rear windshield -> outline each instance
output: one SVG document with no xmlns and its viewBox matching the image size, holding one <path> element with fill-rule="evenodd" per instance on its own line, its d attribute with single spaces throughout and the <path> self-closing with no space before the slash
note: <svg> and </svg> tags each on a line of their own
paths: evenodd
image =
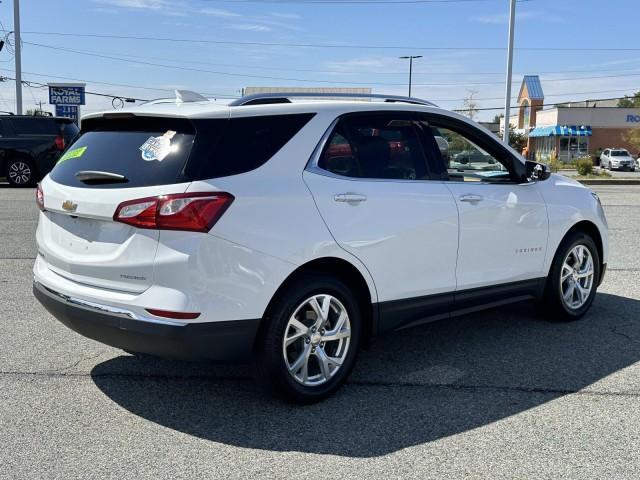
<svg viewBox="0 0 640 480">
<path fill-rule="evenodd" d="M 53 180 L 64 185 L 87 188 L 123 188 L 162 185 L 215 178 L 243 173 L 257 168 L 265 163 L 287 143 L 312 118 L 314 114 L 298 114 L 232 119 L 193 119 L 136 117 L 86 120 L 80 137 L 70 146 L 60 159 L 50 175 Z M 77 173 L 86 172 L 105 172 L 125 177 L 117 181 L 109 179 L 78 180 Z"/>
</svg>

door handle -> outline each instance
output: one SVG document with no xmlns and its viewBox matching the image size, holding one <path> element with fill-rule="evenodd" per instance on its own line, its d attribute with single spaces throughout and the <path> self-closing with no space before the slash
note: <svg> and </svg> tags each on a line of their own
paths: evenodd
<svg viewBox="0 0 640 480">
<path fill-rule="evenodd" d="M 345 193 L 341 194 L 334 194 L 334 201 L 338 202 L 351 203 L 356 204 L 367 200 L 367 197 L 364 195 L 352 193 Z"/>
<path fill-rule="evenodd" d="M 475 204 L 483 200 L 483 197 L 479 195 L 470 194 L 466 194 L 459 197 L 459 201 L 461 202 L 465 202 L 473 204 Z"/>
</svg>

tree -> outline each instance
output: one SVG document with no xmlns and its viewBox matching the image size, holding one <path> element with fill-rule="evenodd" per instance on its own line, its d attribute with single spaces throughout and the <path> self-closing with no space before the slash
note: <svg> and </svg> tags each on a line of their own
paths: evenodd
<svg viewBox="0 0 640 480">
<path fill-rule="evenodd" d="M 492 123 L 499 124 L 502 118 L 504 118 L 504 114 L 502 113 L 495 115 L 492 121 Z"/>
<path fill-rule="evenodd" d="M 634 96 L 629 96 L 625 95 L 624 98 L 619 99 L 617 106 L 623 108 L 640 108 L 640 90 L 632 95 Z"/>
<path fill-rule="evenodd" d="M 623 134 L 623 139 L 629 144 L 634 147 L 638 151 L 640 151 L 640 128 L 636 128 L 631 130 L 627 133 Z"/>
<path fill-rule="evenodd" d="M 517 151 L 522 152 L 527 145 L 528 138 L 524 133 L 520 133 L 516 132 L 512 126 L 510 126 L 509 131 L 509 145 Z"/>
<path fill-rule="evenodd" d="M 460 111 L 464 115 L 468 117 L 473 120 L 476 118 L 478 111 L 478 104 L 474 97 L 479 91 L 473 90 L 469 90 L 467 96 L 463 100 L 463 105 Z"/>
</svg>

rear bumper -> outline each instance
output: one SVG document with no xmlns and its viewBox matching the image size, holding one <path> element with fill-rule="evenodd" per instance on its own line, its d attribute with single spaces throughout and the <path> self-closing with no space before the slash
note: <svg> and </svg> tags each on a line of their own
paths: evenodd
<svg viewBox="0 0 640 480">
<path fill-rule="evenodd" d="M 240 361 L 250 358 L 260 319 L 226 321 L 199 323 L 192 323 L 152 318 L 142 318 L 128 311 L 70 297 L 59 293 L 35 281 L 33 287 L 34 295 L 47 310 L 63 324 L 84 336 L 108 345 L 128 351 L 144 353 L 170 358 L 195 360 Z"/>
</svg>

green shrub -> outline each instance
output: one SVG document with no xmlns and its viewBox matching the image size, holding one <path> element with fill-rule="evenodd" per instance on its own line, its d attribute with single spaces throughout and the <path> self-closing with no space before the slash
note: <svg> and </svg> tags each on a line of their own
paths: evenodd
<svg viewBox="0 0 640 480">
<path fill-rule="evenodd" d="M 589 157 L 581 157 L 576 162 L 576 169 L 579 175 L 587 176 L 593 172 L 593 160 Z"/>
<path fill-rule="evenodd" d="M 555 155 L 552 155 L 549 159 L 547 163 L 548 166 L 551 171 L 551 172 L 556 173 L 562 168 L 563 164 Z"/>
</svg>

